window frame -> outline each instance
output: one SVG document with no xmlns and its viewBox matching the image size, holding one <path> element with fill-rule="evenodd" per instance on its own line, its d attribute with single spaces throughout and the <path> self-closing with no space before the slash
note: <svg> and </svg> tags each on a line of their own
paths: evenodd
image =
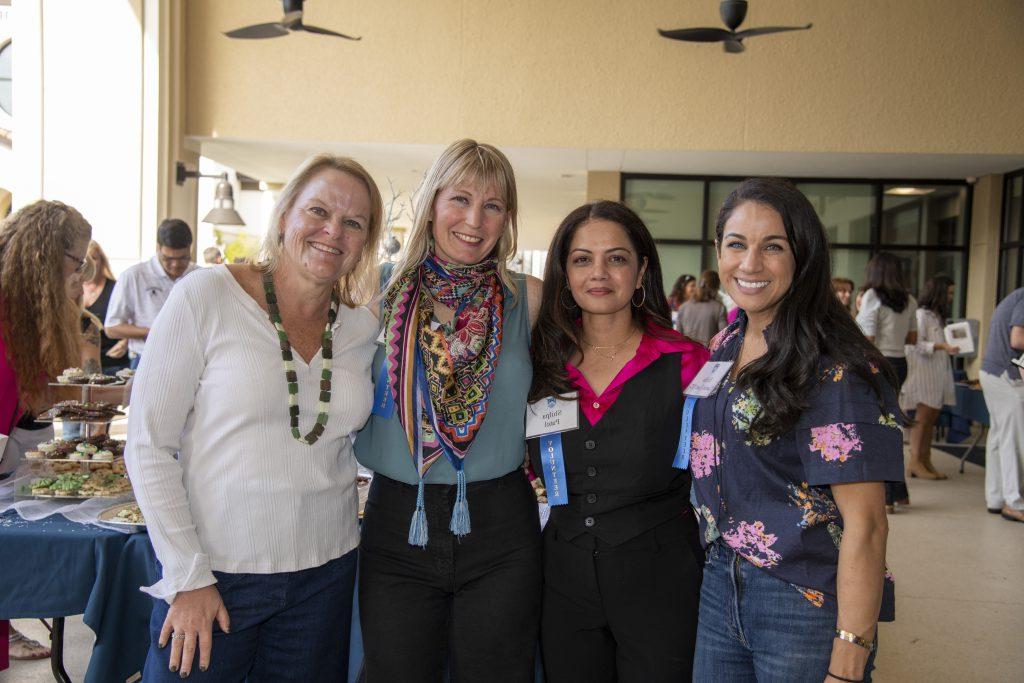
<svg viewBox="0 0 1024 683">
<path fill-rule="evenodd" d="M 965 180 L 949 179 L 893 178 L 826 178 L 810 176 L 781 176 L 795 184 L 868 185 L 873 187 L 874 205 L 871 219 L 870 242 L 843 242 L 829 243 L 830 249 L 849 249 L 868 250 L 871 256 L 881 251 L 900 252 L 960 252 L 960 264 L 963 285 L 960 289 L 957 304 L 957 311 L 966 311 L 966 293 L 969 274 L 969 252 L 971 240 L 973 195 L 973 184 Z M 964 229 L 962 245 L 921 244 L 913 245 L 890 245 L 881 243 L 881 230 L 884 201 L 884 190 L 886 186 L 920 186 L 941 187 L 954 186 L 966 189 L 963 209 Z M 751 176 L 647 173 L 621 172 L 620 177 L 619 197 L 625 198 L 627 182 L 634 180 L 660 180 L 703 181 L 702 240 L 655 238 L 654 243 L 700 247 L 701 272 L 713 266 L 707 259 L 707 247 L 714 247 L 713 223 L 718 214 L 711 216 L 712 207 L 708 205 L 711 182 L 739 183 Z M 1022 231 L 1020 258 L 1024 261 L 1024 230 Z M 1024 175 L 1024 168 L 1017 173 Z"/>
</svg>

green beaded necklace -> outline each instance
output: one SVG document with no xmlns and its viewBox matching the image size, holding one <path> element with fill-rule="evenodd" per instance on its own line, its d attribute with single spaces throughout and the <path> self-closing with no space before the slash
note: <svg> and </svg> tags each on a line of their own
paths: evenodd
<svg viewBox="0 0 1024 683">
<path fill-rule="evenodd" d="M 299 427 L 298 384 L 291 347 L 281 319 L 272 277 L 269 273 L 263 273 L 262 279 L 269 316 L 278 334 L 289 396 L 288 400 L 291 434 L 296 440 L 306 445 L 313 445 L 323 434 L 326 427 L 331 397 L 332 383 L 333 326 L 336 320 L 338 308 L 338 300 L 336 292 L 332 294 L 328 320 L 322 336 L 322 369 L 317 420 L 307 435 L 302 436 Z"/>
</svg>

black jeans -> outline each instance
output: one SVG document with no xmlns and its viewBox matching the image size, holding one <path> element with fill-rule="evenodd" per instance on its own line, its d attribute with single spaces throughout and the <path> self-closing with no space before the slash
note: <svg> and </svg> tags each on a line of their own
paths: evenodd
<svg viewBox="0 0 1024 683">
<path fill-rule="evenodd" d="M 518 470 L 495 480 L 469 483 L 467 495 L 472 532 L 458 539 L 448 529 L 455 497 L 455 486 L 426 485 L 425 501 L 429 538 L 426 548 L 408 545 L 409 523 L 416 504 L 417 487 L 375 475 L 365 508 L 360 550 L 359 601 L 364 647 L 364 665 L 368 683 L 406 683 L 442 681 L 446 663 L 453 683 L 533 682 L 539 623 L 542 574 L 542 547 L 536 497 L 524 474 Z"/>
<path fill-rule="evenodd" d="M 909 492 L 905 482 L 885 482 L 886 505 L 891 505 L 896 501 L 909 501 Z M 886 357 L 896 373 L 898 380 L 897 395 L 901 391 L 902 387 L 908 376 L 908 366 L 906 358 Z"/>
</svg>

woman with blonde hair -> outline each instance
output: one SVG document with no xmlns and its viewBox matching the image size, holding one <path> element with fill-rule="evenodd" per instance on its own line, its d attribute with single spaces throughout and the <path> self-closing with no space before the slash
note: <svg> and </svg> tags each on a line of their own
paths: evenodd
<svg viewBox="0 0 1024 683">
<path fill-rule="evenodd" d="M 75 208 L 56 201 L 38 201 L 21 209 L 5 221 L 0 229 L 0 433 L 10 437 L 22 417 L 31 421 L 32 415 L 48 406 L 50 399 L 46 384 L 68 367 L 77 364 L 79 357 L 79 315 L 76 305 L 68 296 L 69 281 L 78 278 L 86 262 L 86 251 L 92 228 Z M 0 669 L 6 668 L 8 649 L 14 659 L 39 659 L 50 655 L 47 648 L 26 638 L 4 622 L 0 622 L 0 632 L 9 627 L 9 641 L 0 640 Z M 8 442 L 3 461 L 18 458 L 17 447 Z M 0 471 L 10 471 L 6 462 L 0 462 Z"/>
<path fill-rule="evenodd" d="M 419 194 L 408 251 L 389 282 L 381 302 L 382 331 L 373 365 L 375 388 L 373 414 L 356 441 L 358 461 L 375 472 L 365 510 L 360 557 L 359 590 L 366 672 L 371 681 L 441 681 L 446 658 L 453 680 L 532 681 L 540 607 L 541 547 L 536 497 L 523 472 L 525 407 L 532 374 L 529 347 L 530 330 L 540 298 L 540 280 L 508 272 L 507 263 L 516 250 L 518 208 L 514 173 L 506 157 L 493 146 L 462 139 L 447 148 L 429 170 Z"/>
<path fill-rule="evenodd" d="M 91 276 L 84 278 L 83 284 L 84 296 L 84 304 L 88 312 L 92 314 L 101 321 L 105 319 L 110 300 L 116 281 L 105 253 L 97 241 L 91 241 L 88 250 L 88 258 L 92 266 Z M 114 374 L 119 370 L 129 367 L 128 348 L 127 338 L 119 340 L 108 337 L 105 331 L 101 331 L 100 358 L 101 371 L 106 374 Z"/>
<path fill-rule="evenodd" d="M 278 198 L 257 263 L 213 266 L 195 272 L 176 286 L 154 323 L 133 388 L 126 462 L 163 574 L 158 584 L 142 589 L 155 598 L 144 681 L 170 680 L 191 675 L 202 680 L 276 680 L 337 681 L 346 674 L 358 540 L 356 470 L 350 435 L 364 424 L 371 407 L 370 365 L 377 320 L 360 302 L 358 280 L 372 268 L 381 235 L 382 205 L 378 189 L 366 170 L 354 160 L 322 154 L 310 158 L 298 169 Z"/>
</svg>

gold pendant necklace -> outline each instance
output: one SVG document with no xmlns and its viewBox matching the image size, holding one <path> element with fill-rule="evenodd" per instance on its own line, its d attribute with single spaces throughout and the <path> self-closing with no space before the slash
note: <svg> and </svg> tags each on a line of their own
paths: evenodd
<svg viewBox="0 0 1024 683">
<path fill-rule="evenodd" d="M 584 344 L 592 349 L 600 356 L 609 360 L 614 360 L 623 345 L 630 341 L 635 335 L 638 330 L 634 329 L 630 332 L 629 336 L 619 343 L 613 345 L 599 346 L 592 344 L 584 339 Z M 601 352 L 608 349 L 615 349 L 610 355 Z"/>
</svg>

